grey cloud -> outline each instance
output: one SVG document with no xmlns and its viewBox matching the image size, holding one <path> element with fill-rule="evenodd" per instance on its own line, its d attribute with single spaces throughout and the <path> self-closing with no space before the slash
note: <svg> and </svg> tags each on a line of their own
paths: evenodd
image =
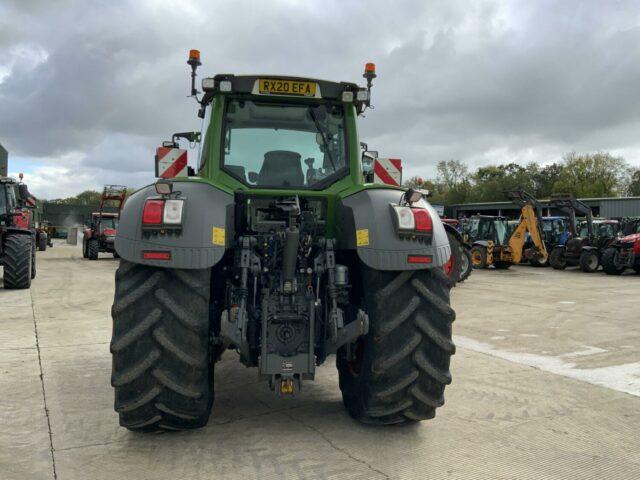
<svg viewBox="0 0 640 480">
<path fill-rule="evenodd" d="M 444 1 L 436 2 L 279 2 L 81 2 L 68 0 L 63 6 L 49 2 L 4 2 L 0 9 L 0 34 L 0 64 L 11 61 L 12 72 L 0 85 L 0 141 L 18 154 L 38 158 L 81 152 L 83 158 L 78 167 L 99 176 L 108 170 L 124 179 L 151 167 L 152 147 L 175 131 L 199 128 L 194 102 L 187 100 L 188 74 L 184 56 L 189 48 L 201 48 L 204 63 L 200 73 L 286 73 L 360 82 L 363 61 L 375 61 L 379 67 L 373 97 L 376 110 L 369 111 L 359 127 L 363 136 L 382 153 L 404 158 L 410 169 L 431 172 L 434 164 L 443 158 L 457 158 L 475 164 L 489 161 L 496 150 L 516 159 L 557 160 L 562 151 L 585 149 L 639 151 L 640 139 L 630 134 L 640 119 L 640 97 L 636 92 L 640 77 L 640 21 L 636 2 L 567 1 L 561 2 Z M 45 61 L 34 66 L 30 59 L 9 54 L 20 44 L 40 48 L 48 55 Z M 632 162 L 640 165 L 640 158 L 628 158 Z M 131 161 L 121 152 L 131 151 Z"/>
</svg>

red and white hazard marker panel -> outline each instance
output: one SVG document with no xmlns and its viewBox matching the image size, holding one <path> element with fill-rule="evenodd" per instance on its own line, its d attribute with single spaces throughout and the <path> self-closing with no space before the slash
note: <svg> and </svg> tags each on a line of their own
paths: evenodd
<svg viewBox="0 0 640 480">
<path fill-rule="evenodd" d="M 377 158 L 374 163 L 374 183 L 385 184 L 397 186 L 401 186 L 402 180 L 402 163 L 400 159 Z"/>
<path fill-rule="evenodd" d="M 156 153 L 158 160 L 157 164 L 158 166 L 156 175 L 161 178 L 172 178 L 180 176 L 187 176 L 187 151 L 183 149 L 164 147 L 159 147 Z"/>
</svg>

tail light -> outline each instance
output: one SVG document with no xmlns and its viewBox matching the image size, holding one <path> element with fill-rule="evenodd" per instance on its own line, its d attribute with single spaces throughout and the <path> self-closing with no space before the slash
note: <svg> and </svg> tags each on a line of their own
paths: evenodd
<svg viewBox="0 0 640 480">
<path fill-rule="evenodd" d="M 143 225 L 161 225 L 163 220 L 164 200 L 148 199 L 145 203 L 143 211 L 142 221 Z"/>
<path fill-rule="evenodd" d="M 411 208 L 415 222 L 415 231 L 422 233 L 431 233 L 433 229 L 433 223 L 431 217 L 426 209 Z"/>
<path fill-rule="evenodd" d="M 422 235 L 426 236 L 432 234 L 433 228 L 433 222 L 428 210 L 424 209 L 405 206 L 392 206 L 395 216 L 397 230 L 399 234 Z"/>
</svg>

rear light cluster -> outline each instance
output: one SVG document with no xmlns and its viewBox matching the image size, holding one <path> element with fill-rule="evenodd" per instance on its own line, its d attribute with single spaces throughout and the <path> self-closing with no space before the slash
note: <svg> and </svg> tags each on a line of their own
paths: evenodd
<svg viewBox="0 0 640 480">
<path fill-rule="evenodd" d="M 417 236 L 430 236 L 433 231 L 433 222 L 428 210 L 422 208 L 418 208 L 406 206 L 393 206 L 398 233 Z"/>
<path fill-rule="evenodd" d="M 180 199 L 147 199 L 144 206 L 142 218 L 142 225 L 148 227 L 180 227 L 182 223 L 183 215 L 184 200 Z"/>
</svg>

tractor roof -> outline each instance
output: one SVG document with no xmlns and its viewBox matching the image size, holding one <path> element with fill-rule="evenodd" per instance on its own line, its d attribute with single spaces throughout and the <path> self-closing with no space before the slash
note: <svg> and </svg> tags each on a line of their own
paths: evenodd
<svg viewBox="0 0 640 480">
<path fill-rule="evenodd" d="M 314 98 L 333 99 L 341 100 L 343 91 L 347 91 L 356 92 L 363 88 L 352 82 L 337 82 L 312 78 L 304 77 L 280 75 L 248 75 L 218 74 L 213 77 L 215 82 L 215 87 L 208 91 L 220 91 L 220 82 L 225 81 L 231 81 L 231 92 L 261 95 L 258 89 L 258 80 L 267 80 L 280 81 L 285 80 L 297 82 L 309 82 L 317 84 L 318 90 Z M 281 97 L 306 98 L 310 98 L 300 95 L 295 96 L 283 93 Z M 271 94 L 263 96 L 276 97 L 280 97 L 280 95 Z"/>
<path fill-rule="evenodd" d="M 477 218 L 491 220 L 507 220 L 507 218 L 502 216 L 498 216 L 486 215 L 478 214 L 480 215 L 473 215 L 469 218 Z"/>
</svg>

